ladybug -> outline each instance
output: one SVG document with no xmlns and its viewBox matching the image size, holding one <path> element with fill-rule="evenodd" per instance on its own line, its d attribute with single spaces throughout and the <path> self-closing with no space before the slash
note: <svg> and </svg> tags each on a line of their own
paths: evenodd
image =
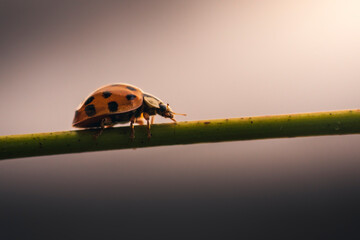
<svg viewBox="0 0 360 240">
<path fill-rule="evenodd" d="M 169 106 L 169 104 L 165 105 L 160 99 L 150 94 L 143 92 L 141 89 L 129 84 L 119 83 L 121 84 L 115 84 L 103 86 L 95 91 L 81 103 L 75 113 L 72 126 L 78 128 L 100 128 L 100 132 L 95 136 L 98 137 L 103 132 L 104 128 L 112 127 L 116 124 L 130 122 L 131 130 L 130 138 L 134 139 L 134 122 L 143 125 L 144 123 L 144 118 L 147 122 L 147 135 L 149 139 L 151 137 L 150 128 L 150 115 L 151 117 L 151 124 L 153 123 L 154 117 L 157 114 L 163 117 L 168 118 L 175 122 L 174 115 L 178 113 L 173 112 Z M 177 114 L 185 116 L 186 114 Z"/>
</svg>

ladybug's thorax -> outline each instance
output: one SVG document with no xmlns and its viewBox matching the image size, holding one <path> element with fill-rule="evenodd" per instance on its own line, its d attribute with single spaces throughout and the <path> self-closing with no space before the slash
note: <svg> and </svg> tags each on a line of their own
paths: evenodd
<svg viewBox="0 0 360 240">
<path fill-rule="evenodd" d="M 166 118 L 173 118 L 173 114 L 171 108 L 167 105 L 164 104 L 163 101 L 156 97 L 150 94 L 146 93 L 144 93 L 144 97 L 143 104 L 146 106 L 145 111 L 146 111 L 150 114 L 148 115 L 153 115 L 157 114 Z"/>
<path fill-rule="evenodd" d="M 143 106 L 143 111 L 144 113 L 148 113 L 150 115 L 156 115 L 157 113 L 156 109 L 157 111 L 157 109 L 153 107 L 149 107 L 144 101 Z"/>
</svg>

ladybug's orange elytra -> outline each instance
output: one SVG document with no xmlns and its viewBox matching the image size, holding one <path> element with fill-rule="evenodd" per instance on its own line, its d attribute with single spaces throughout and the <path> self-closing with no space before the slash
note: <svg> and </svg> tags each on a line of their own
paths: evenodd
<svg viewBox="0 0 360 240">
<path fill-rule="evenodd" d="M 131 138 L 134 138 L 134 131 L 133 124 L 136 122 L 142 124 L 144 118 L 147 122 L 148 137 L 150 138 L 150 116 L 152 116 L 152 122 L 153 120 L 153 116 L 157 114 L 165 118 L 169 118 L 175 122 L 174 113 L 169 106 L 164 104 L 161 100 L 149 94 L 145 93 L 140 89 L 134 86 L 127 84 L 113 84 L 111 85 L 103 86 L 95 91 L 81 103 L 79 107 L 75 112 L 73 123 L 73 127 L 82 128 L 100 127 L 101 129 L 99 135 L 100 135 L 105 127 L 110 127 L 118 123 L 131 123 Z M 182 116 L 186 114 L 178 114 Z"/>
</svg>

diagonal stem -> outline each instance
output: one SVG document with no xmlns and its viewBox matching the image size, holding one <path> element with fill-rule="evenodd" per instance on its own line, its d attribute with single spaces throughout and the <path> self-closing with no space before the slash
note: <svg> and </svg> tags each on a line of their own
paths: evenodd
<svg viewBox="0 0 360 240">
<path fill-rule="evenodd" d="M 123 149 L 160 146 L 216 142 L 259 139 L 328 135 L 355 134 L 360 134 L 360 109 L 349 110 L 294 114 L 250 117 L 193 121 L 164 124 L 158 124 L 152 125 L 151 131 L 152 135 L 150 141 L 147 137 L 146 126 L 135 126 L 135 140 L 130 140 L 130 127 L 121 127 L 104 130 L 103 134 L 96 139 L 93 136 L 99 131 L 95 129 L 18 135 L 0 136 L 0 159 L 4 159 L 37 156 L 59 154 L 74 153 L 115 149 Z"/>
</svg>

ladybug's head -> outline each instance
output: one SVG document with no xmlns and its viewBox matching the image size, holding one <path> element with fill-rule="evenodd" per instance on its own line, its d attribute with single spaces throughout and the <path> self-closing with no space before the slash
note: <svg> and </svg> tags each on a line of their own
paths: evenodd
<svg viewBox="0 0 360 240">
<path fill-rule="evenodd" d="M 169 106 L 169 104 L 166 105 L 162 103 L 160 103 L 159 106 L 158 110 L 157 108 L 157 113 L 162 116 L 166 118 L 169 118 L 175 122 L 177 121 L 174 119 L 174 115 L 181 115 L 186 116 L 186 114 L 181 114 L 173 112 Z"/>
<path fill-rule="evenodd" d="M 159 106 L 158 110 L 157 108 L 157 113 L 162 116 L 166 118 L 174 119 L 173 118 L 174 116 L 172 111 L 171 110 L 168 103 L 167 105 L 166 105 L 162 103 L 160 103 Z"/>
</svg>

